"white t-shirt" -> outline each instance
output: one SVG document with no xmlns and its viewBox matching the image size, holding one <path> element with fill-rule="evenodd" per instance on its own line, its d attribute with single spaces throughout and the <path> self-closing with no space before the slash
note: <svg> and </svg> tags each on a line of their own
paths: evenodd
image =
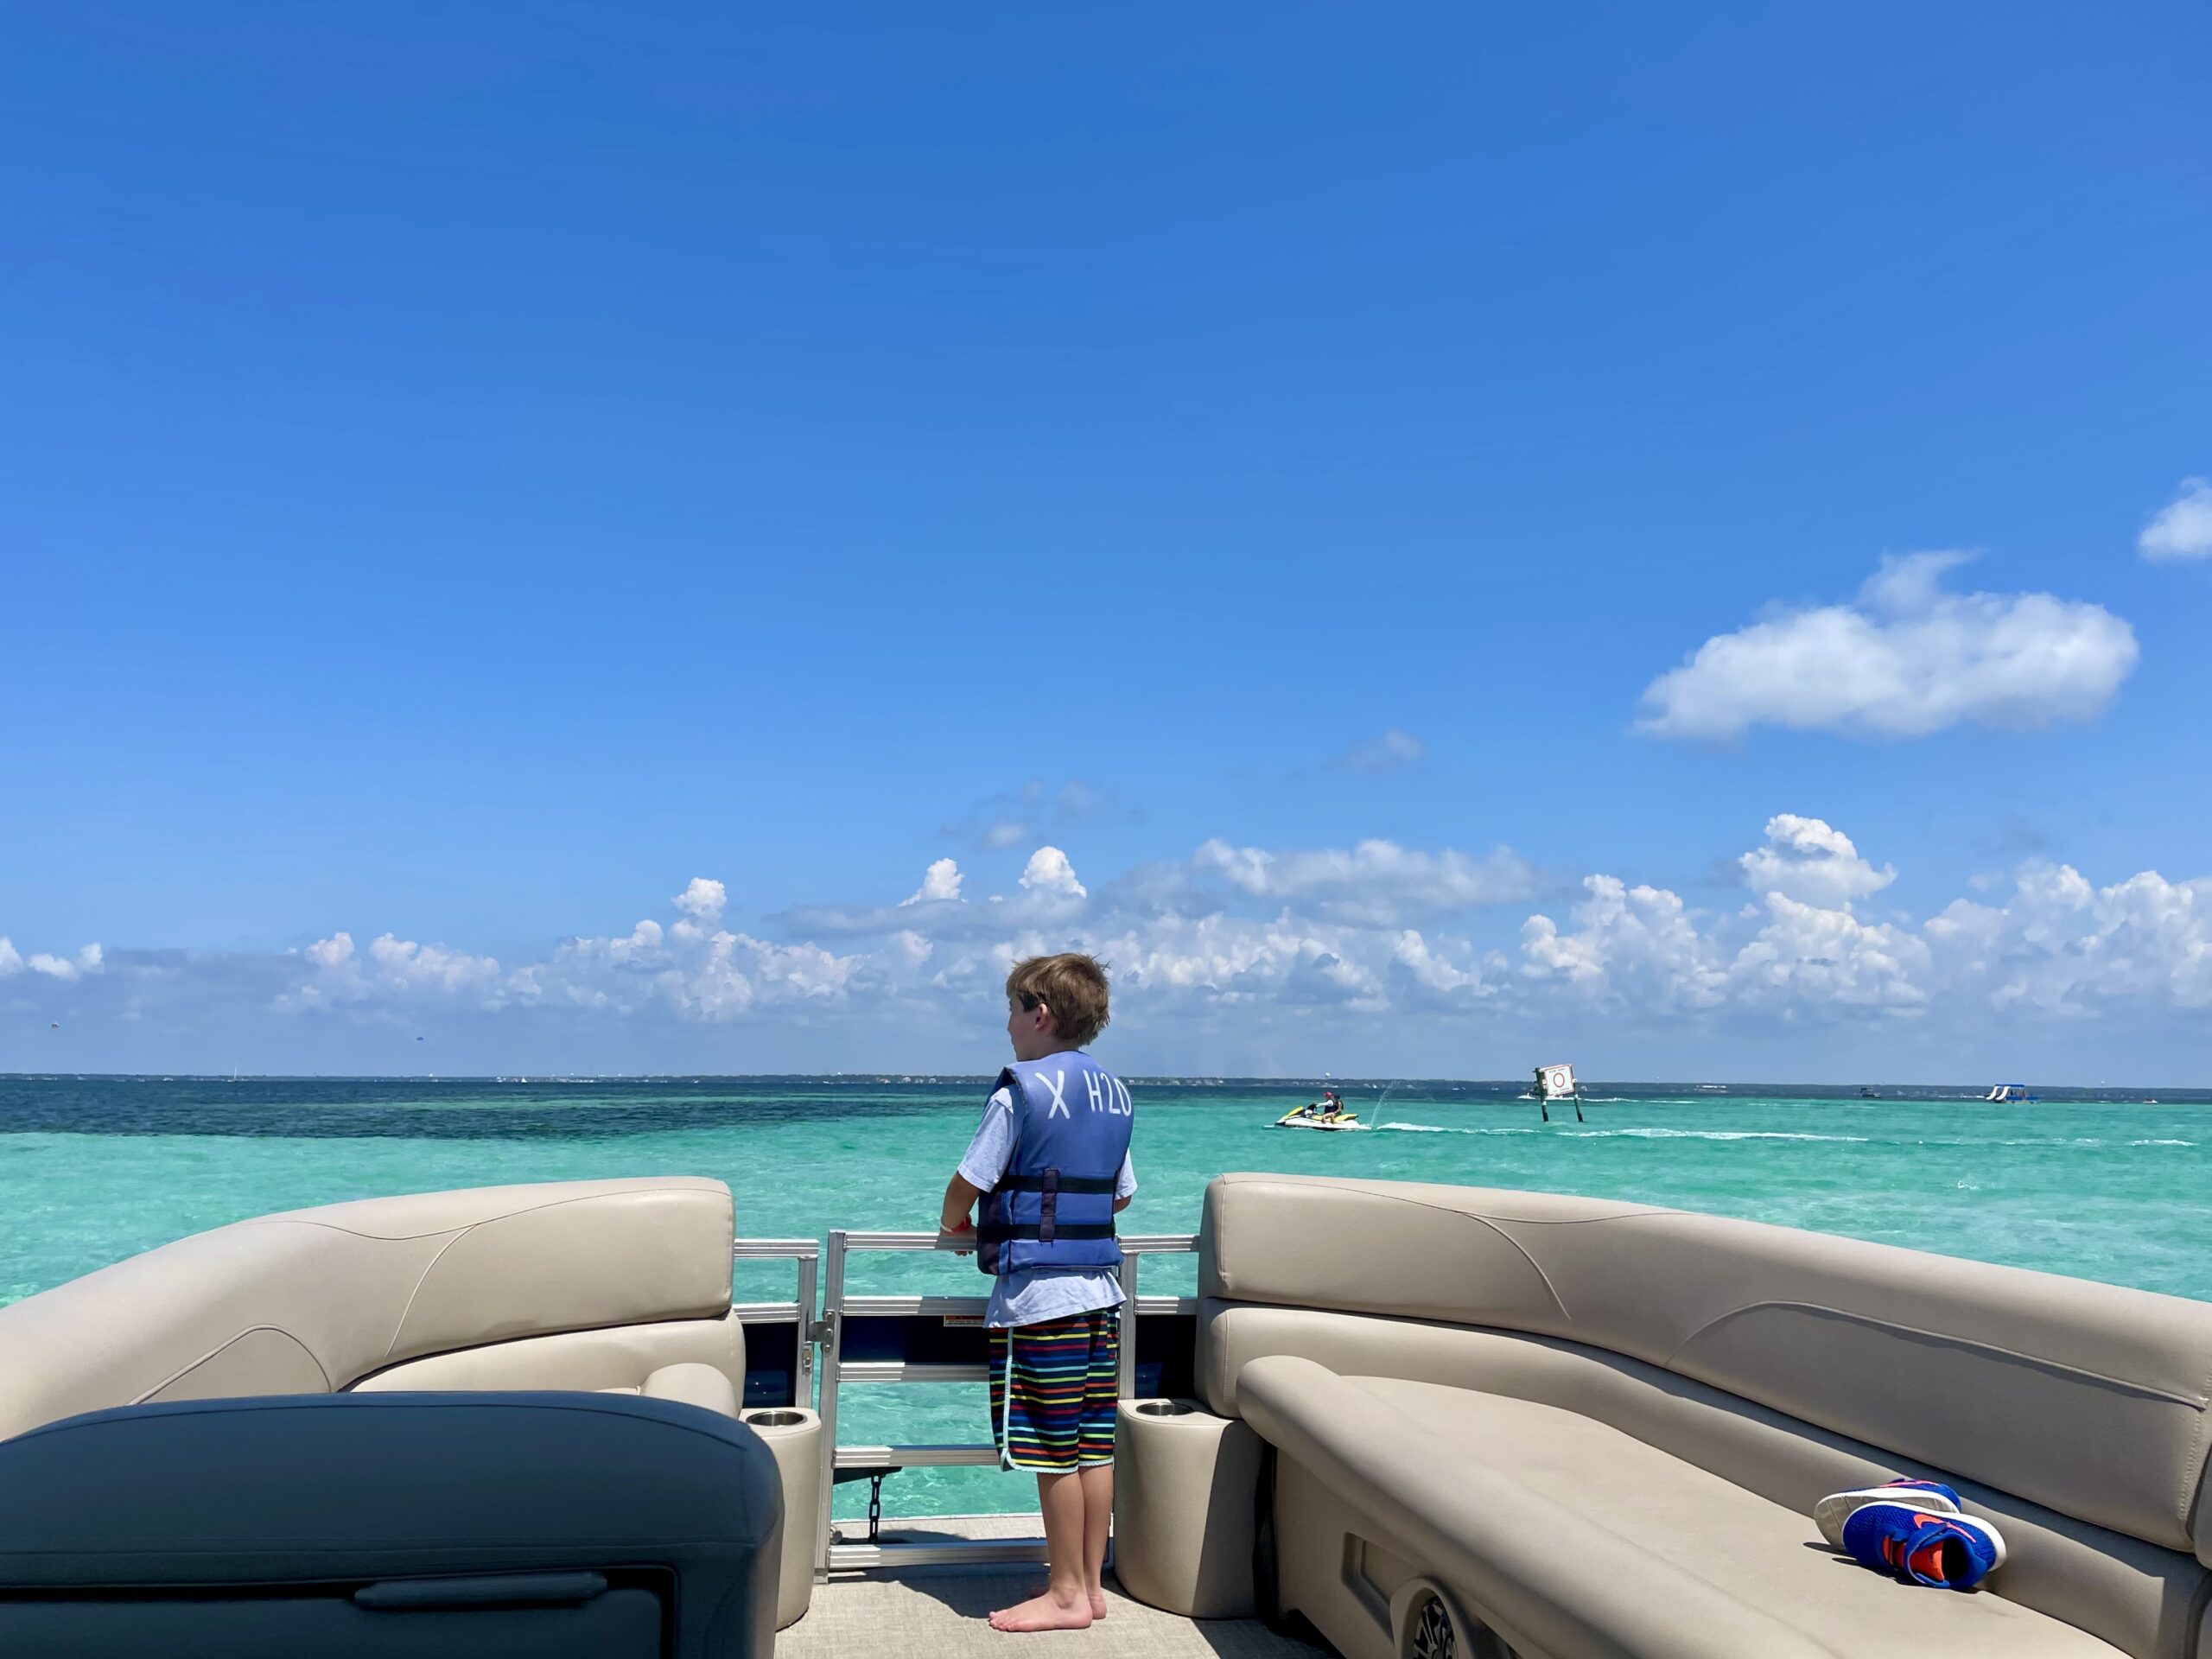
<svg viewBox="0 0 2212 1659">
<path fill-rule="evenodd" d="M 1117 1275 L 1109 1269 L 1036 1268 L 996 1276 L 987 1306 L 986 1323 L 992 1328 L 1032 1325 L 1121 1305 L 1124 1298 Z M 1010 1091 L 1001 1087 L 990 1096 L 978 1128 L 959 1166 L 959 1175 L 983 1192 L 992 1192 L 1007 1172 L 1014 1145 L 1014 1107 Z M 1132 1163 L 1126 1153 L 1116 1182 L 1116 1200 L 1128 1199 L 1138 1190 Z"/>
</svg>

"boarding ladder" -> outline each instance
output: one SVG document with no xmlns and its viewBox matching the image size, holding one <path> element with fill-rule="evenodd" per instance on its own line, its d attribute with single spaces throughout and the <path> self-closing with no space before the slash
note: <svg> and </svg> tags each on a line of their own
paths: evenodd
<svg viewBox="0 0 2212 1659">
<path fill-rule="evenodd" d="M 830 1231 L 819 1309 L 814 1304 L 822 1248 L 811 1239 L 740 1239 L 734 1248 L 735 1259 L 792 1259 L 798 1268 L 795 1300 L 736 1304 L 737 1316 L 747 1325 L 747 1404 L 806 1406 L 817 1390 L 822 1428 L 818 1513 L 813 1517 L 816 1573 L 904 1566 L 1039 1562 L 1046 1558 L 1042 1537 L 886 1541 L 878 1536 L 881 1481 L 903 1468 L 997 1465 L 997 1449 L 989 1443 L 840 1445 L 836 1433 L 840 1392 L 847 1383 L 984 1382 L 988 1378 L 985 1297 L 906 1294 L 850 1295 L 845 1289 L 847 1262 L 855 1252 L 923 1252 L 973 1249 L 973 1242 L 932 1232 Z M 1139 1266 L 1147 1255 L 1191 1253 L 1198 1245 L 1192 1235 L 1122 1236 L 1123 1316 L 1118 1394 L 1132 1398 L 1142 1376 L 1150 1393 L 1186 1389 L 1195 1297 L 1139 1294 Z M 861 1479 L 871 1482 L 870 1516 L 865 1540 L 842 1538 L 833 1528 L 830 1506 L 836 1484 Z M 762 1362 L 759 1389 L 754 1382 L 756 1343 Z"/>
</svg>

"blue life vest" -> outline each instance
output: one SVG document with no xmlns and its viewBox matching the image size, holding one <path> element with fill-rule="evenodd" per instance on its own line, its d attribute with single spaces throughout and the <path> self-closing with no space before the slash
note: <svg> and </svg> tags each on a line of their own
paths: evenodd
<svg viewBox="0 0 2212 1659">
<path fill-rule="evenodd" d="M 994 1088 L 1009 1090 L 1014 1113 L 1014 1147 L 1007 1171 L 982 1201 L 978 1227 L 977 1265 L 987 1274 L 1000 1275 L 1035 1268 L 1112 1269 L 1122 1260 L 1113 1221 L 1116 1185 L 1131 1140 L 1133 1109 L 1128 1088 L 1084 1053 L 1070 1050 L 1037 1061 L 1018 1062 L 1002 1071 Z"/>
</svg>

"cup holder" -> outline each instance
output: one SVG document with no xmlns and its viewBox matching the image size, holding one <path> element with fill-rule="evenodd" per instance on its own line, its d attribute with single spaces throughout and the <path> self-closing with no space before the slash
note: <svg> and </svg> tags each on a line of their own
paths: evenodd
<svg viewBox="0 0 2212 1659">
<path fill-rule="evenodd" d="M 785 1408 L 755 1411 L 746 1414 L 743 1420 L 747 1425 L 759 1428 L 777 1428 L 798 1426 L 807 1421 L 807 1413 Z"/>
<path fill-rule="evenodd" d="M 1194 1414 L 1192 1408 L 1179 1402 L 1166 1400 L 1152 1400 L 1136 1403 L 1132 1408 L 1137 1414 L 1155 1418 L 1173 1418 Z"/>
</svg>

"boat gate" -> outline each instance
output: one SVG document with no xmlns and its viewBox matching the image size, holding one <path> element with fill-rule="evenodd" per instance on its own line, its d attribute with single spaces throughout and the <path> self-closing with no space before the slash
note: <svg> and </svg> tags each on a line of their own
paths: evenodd
<svg viewBox="0 0 2212 1659">
<path fill-rule="evenodd" d="M 849 1446 L 837 1440 L 838 1405 L 843 1386 L 931 1382 L 983 1383 L 988 1376 L 984 1295 L 851 1294 L 846 1291 L 847 1263 L 854 1253 L 950 1251 L 961 1242 L 934 1231 L 830 1230 L 824 1268 L 822 1247 L 813 1239 L 739 1239 L 733 1249 L 735 1260 L 791 1260 L 798 1279 L 791 1301 L 736 1303 L 747 1335 L 746 1407 L 806 1406 L 817 1401 L 821 1421 L 819 1502 L 814 1522 L 816 1573 L 906 1566 L 1044 1561 L 1042 1538 L 888 1541 L 879 1537 L 882 1482 L 908 1467 L 997 1466 L 998 1452 L 990 1441 Z M 1197 1298 L 1140 1294 L 1140 1266 L 1145 1255 L 1191 1253 L 1198 1247 L 1194 1235 L 1123 1235 L 1120 1276 L 1125 1297 L 1118 1393 L 1125 1399 L 1192 1393 Z M 847 1538 L 832 1525 L 834 1488 L 861 1479 L 871 1483 L 866 1538 Z"/>
</svg>

